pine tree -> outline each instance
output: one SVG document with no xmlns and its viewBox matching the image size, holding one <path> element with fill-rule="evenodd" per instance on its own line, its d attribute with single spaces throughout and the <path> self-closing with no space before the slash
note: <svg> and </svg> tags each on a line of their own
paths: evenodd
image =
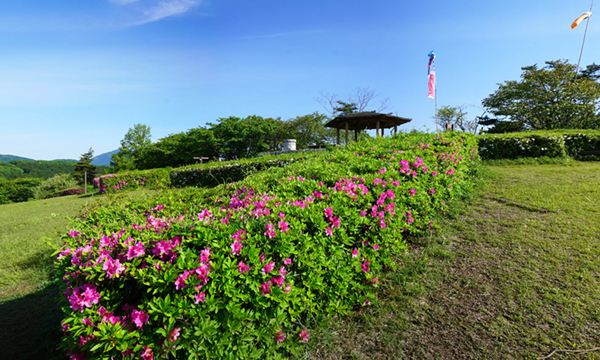
<svg viewBox="0 0 600 360">
<path fill-rule="evenodd" d="M 91 147 L 86 153 L 82 154 L 80 160 L 75 165 L 73 163 L 74 171 L 72 175 L 80 185 L 84 184 L 85 173 L 87 173 L 87 177 L 89 184 L 96 177 L 97 171 L 97 167 L 91 164 L 94 152 Z"/>
</svg>

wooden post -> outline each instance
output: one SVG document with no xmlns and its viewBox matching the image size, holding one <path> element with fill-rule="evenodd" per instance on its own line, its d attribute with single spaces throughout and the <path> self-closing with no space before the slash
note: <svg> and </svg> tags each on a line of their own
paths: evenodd
<svg viewBox="0 0 600 360">
<path fill-rule="evenodd" d="M 340 130 L 341 129 L 337 128 L 337 145 L 340 145 Z"/>
<path fill-rule="evenodd" d="M 355 142 L 358 142 L 358 130 L 355 130 L 354 133 L 355 137 L 353 138 L 355 138 Z"/>
<path fill-rule="evenodd" d="M 385 136 L 384 133 L 385 129 L 383 127 L 381 130 L 381 136 L 384 137 Z"/>
<path fill-rule="evenodd" d="M 397 125 L 395 125 L 394 128 L 394 135 L 397 135 Z"/>
<path fill-rule="evenodd" d="M 346 146 L 348 143 L 348 139 L 349 125 L 347 121 L 345 124 L 345 136 Z"/>
<path fill-rule="evenodd" d="M 380 122 L 379 119 L 376 122 L 376 137 L 379 137 Z"/>
</svg>

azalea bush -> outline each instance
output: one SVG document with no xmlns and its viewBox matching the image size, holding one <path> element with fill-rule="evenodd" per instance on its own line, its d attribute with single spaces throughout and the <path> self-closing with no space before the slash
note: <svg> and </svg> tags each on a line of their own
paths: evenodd
<svg viewBox="0 0 600 360">
<path fill-rule="evenodd" d="M 77 188 L 73 188 L 61 190 L 57 192 L 50 194 L 44 196 L 44 199 L 51 198 L 66 196 L 73 195 L 83 194 L 86 190 L 82 187 L 75 187 Z"/>
<path fill-rule="evenodd" d="M 483 159 L 512 159 L 532 157 L 547 157 L 556 158 L 565 157 L 568 155 L 576 157 L 578 152 L 585 151 L 600 151 L 600 131 L 594 130 L 554 130 L 552 131 L 534 131 L 500 134 L 487 134 L 478 136 L 479 153 Z"/>
<path fill-rule="evenodd" d="M 478 159 L 475 137 L 467 134 L 446 134 L 442 136 L 411 134 L 357 143 L 318 157 L 257 173 L 241 181 L 214 188 L 189 188 L 164 192 L 150 200 L 121 203 L 101 207 L 74 223 L 74 228 L 63 235 L 64 244 L 56 250 L 56 268 L 62 284 L 65 317 L 62 322 L 65 350 L 72 359 L 219 359 L 284 358 L 299 352 L 303 343 L 311 340 L 306 318 L 311 314 L 327 315 L 346 314 L 356 307 L 368 306 L 377 299 L 378 278 L 383 270 L 395 267 L 394 257 L 406 249 L 406 235 L 426 232 L 435 227 L 434 217 L 470 192 Z"/>
<path fill-rule="evenodd" d="M 135 171 L 131 171 L 126 173 L 110 174 L 104 175 L 94 179 L 93 184 L 94 188 L 99 188 L 100 194 L 113 193 L 125 190 L 133 190 L 145 187 L 156 188 L 166 188 L 170 186 L 169 169 L 153 169 L 155 170 Z"/>
<path fill-rule="evenodd" d="M 40 185 L 36 187 L 34 191 L 34 195 L 36 199 L 43 199 L 47 197 L 52 194 L 56 194 L 60 191 L 66 189 L 75 188 L 79 185 L 74 178 L 69 174 L 58 174 L 54 176 L 43 181 Z"/>
</svg>

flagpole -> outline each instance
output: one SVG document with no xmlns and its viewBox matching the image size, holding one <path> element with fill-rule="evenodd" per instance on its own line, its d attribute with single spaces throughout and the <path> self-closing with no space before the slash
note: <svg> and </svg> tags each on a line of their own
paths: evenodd
<svg viewBox="0 0 600 360">
<path fill-rule="evenodd" d="M 582 45 L 581 49 L 577 66 L 576 71 L 576 75 L 578 74 L 579 70 L 580 63 L 584 47 L 585 41 L 589 23 L 589 16 L 586 20 L 586 26 L 583 39 Z M 592 12 L 593 4 L 593 0 L 592 0 L 590 8 L 590 13 Z"/>
<path fill-rule="evenodd" d="M 438 116 L 437 99 L 437 78 L 436 76 L 435 89 L 435 117 L 436 129 L 436 133 L 438 133 Z"/>
</svg>

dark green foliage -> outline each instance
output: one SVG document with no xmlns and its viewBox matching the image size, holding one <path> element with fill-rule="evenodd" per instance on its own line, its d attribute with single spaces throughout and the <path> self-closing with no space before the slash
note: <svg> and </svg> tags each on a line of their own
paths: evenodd
<svg viewBox="0 0 600 360">
<path fill-rule="evenodd" d="M 155 143 L 148 145 L 138 154 L 137 165 L 139 169 L 146 169 L 170 167 L 179 167 L 196 163 L 195 157 L 207 157 L 210 159 L 204 161 L 211 161 L 218 160 L 219 154 L 217 140 L 212 130 L 199 127 L 191 129 L 186 132 L 170 135 L 159 140 Z"/>
<path fill-rule="evenodd" d="M 23 169 L 22 169 L 18 167 L 13 164 L 0 162 L 0 178 L 9 179 L 15 179 L 21 177 L 24 173 Z"/>
<path fill-rule="evenodd" d="M 34 190 L 38 185 L 42 183 L 42 179 L 30 178 L 32 179 L 26 179 L 6 180 L 0 179 L 0 204 L 4 204 L 27 201 L 30 199 L 34 198 Z"/>
<path fill-rule="evenodd" d="M 493 134 L 517 132 L 524 131 L 524 126 L 522 123 L 509 121 L 498 121 L 493 124 L 494 125 L 486 130 L 485 129 L 485 133 Z"/>
<path fill-rule="evenodd" d="M 503 84 L 499 84 L 498 90 L 482 101 L 484 107 L 494 115 L 508 117 L 510 121 L 515 122 L 529 129 L 538 130 L 567 129 L 600 129 L 600 114 L 598 110 L 600 91 L 600 84 L 596 81 L 598 77 L 596 73 L 600 67 L 594 64 L 589 66 L 578 77 L 576 73 L 576 66 L 560 60 L 546 62 L 546 67 L 538 69 L 536 65 L 521 68 L 523 72 L 521 81 L 507 81 Z"/>
<path fill-rule="evenodd" d="M 532 131 L 515 133 L 482 135 L 477 137 L 480 156 L 484 159 L 512 159 L 534 157 L 532 158 L 543 157 L 559 158 L 569 156 L 578 156 L 577 152 L 586 151 L 600 151 L 600 131 L 594 130 L 556 130 L 552 131 Z"/>
<path fill-rule="evenodd" d="M 243 119 L 233 116 L 226 118 L 219 118 L 217 124 L 208 124 L 210 125 L 218 144 L 220 158 L 227 160 L 233 160 L 255 156 L 262 152 L 269 150 L 269 146 L 268 139 L 276 132 L 277 126 L 276 120 L 269 118 L 264 118 L 254 115 Z"/>
<path fill-rule="evenodd" d="M 53 161 L 29 160 L 17 160 L 9 162 L 9 163 L 23 170 L 23 173 L 13 178 L 38 178 L 47 179 L 57 174 L 68 173 L 69 174 L 73 172 L 72 162 L 70 161 L 57 160 Z M 6 177 L 9 179 L 12 177 Z"/>
<path fill-rule="evenodd" d="M 86 153 L 82 154 L 80 159 L 78 163 L 73 164 L 73 172 L 72 176 L 79 184 L 84 185 L 86 177 L 88 183 L 91 183 L 93 179 L 97 176 L 97 167 L 91 164 L 93 157 L 93 151 L 91 147 Z"/>
</svg>

